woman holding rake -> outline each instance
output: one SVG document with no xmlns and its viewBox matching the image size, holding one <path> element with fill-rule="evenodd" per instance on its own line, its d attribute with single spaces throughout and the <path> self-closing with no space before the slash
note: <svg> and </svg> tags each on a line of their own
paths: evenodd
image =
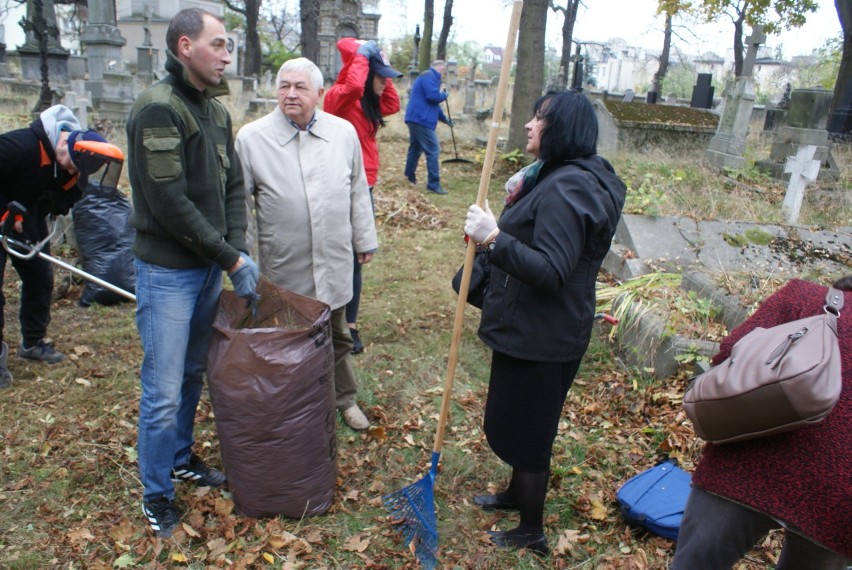
<svg viewBox="0 0 852 570">
<path fill-rule="evenodd" d="M 510 180 L 504 209 L 498 223 L 488 207 L 469 206 L 464 232 L 489 252 L 490 280 L 483 304 L 479 336 L 493 351 L 491 371 L 483 425 L 491 449 L 512 468 L 512 477 L 506 489 L 496 494 L 475 496 L 472 502 L 484 509 L 507 509 L 520 511 L 519 527 L 504 531 L 490 531 L 492 542 L 498 546 L 548 552 L 543 522 L 551 455 L 562 407 L 589 342 L 595 310 L 595 281 L 620 217 L 627 189 L 608 162 L 596 154 L 598 127 L 592 104 L 579 92 L 548 93 L 536 102 L 533 117 L 527 124 L 527 151 L 535 156 L 536 161 Z"/>
</svg>

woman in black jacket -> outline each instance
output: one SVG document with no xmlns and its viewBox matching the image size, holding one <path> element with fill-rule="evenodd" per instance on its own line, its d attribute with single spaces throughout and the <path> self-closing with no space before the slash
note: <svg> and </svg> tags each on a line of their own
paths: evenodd
<svg viewBox="0 0 852 570">
<path fill-rule="evenodd" d="M 464 232 L 489 252 L 490 280 L 483 305 L 479 337 L 494 351 L 483 427 L 492 450 L 513 468 L 511 481 L 503 492 L 473 497 L 474 503 L 485 509 L 514 509 L 520 511 L 520 525 L 514 529 L 490 533 L 497 546 L 549 551 L 542 524 L 551 453 L 563 404 L 589 342 L 594 314 L 596 277 L 616 229 L 627 189 L 606 160 L 596 154 L 598 126 L 593 108 L 587 97 L 575 92 L 548 93 L 536 102 L 532 120 L 526 125 L 528 142 L 525 149 L 538 159 L 511 180 L 499 224 L 488 207 L 469 206 Z"/>
</svg>

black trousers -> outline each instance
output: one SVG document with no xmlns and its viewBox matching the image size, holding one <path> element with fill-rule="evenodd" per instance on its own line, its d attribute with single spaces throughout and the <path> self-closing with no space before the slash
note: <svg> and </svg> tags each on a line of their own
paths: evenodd
<svg viewBox="0 0 852 570">
<path fill-rule="evenodd" d="M 530 361 L 516 358 L 497 352 L 493 352 L 491 372 L 484 419 L 484 429 L 489 445 L 499 458 L 514 468 L 531 473 L 539 473 L 548 470 L 554 442 L 563 405 L 569 389 L 579 368 L 580 361 L 565 363 L 547 363 Z"/>
<path fill-rule="evenodd" d="M 7 258 L 10 259 L 21 280 L 20 310 L 19 314 L 22 340 L 28 347 L 45 337 L 50 319 L 50 310 L 53 288 L 53 271 L 51 263 L 37 256 L 27 260 L 23 260 L 7 253 L 5 249 L 0 246 L 0 341 L 4 340 L 5 318 L 5 295 L 3 291 Z M 38 232 L 42 239 L 48 235 L 46 219 L 42 218 L 37 222 Z M 50 255 L 50 243 L 41 250 Z"/>
</svg>

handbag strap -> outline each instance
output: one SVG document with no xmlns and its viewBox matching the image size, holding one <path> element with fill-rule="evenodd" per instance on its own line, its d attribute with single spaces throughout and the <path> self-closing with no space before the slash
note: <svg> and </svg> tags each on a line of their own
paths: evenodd
<svg viewBox="0 0 852 570">
<path fill-rule="evenodd" d="M 839 318 L 840 312 L 844 305 L 844 296 L 842 292 L 830 286 L 826 298 L 826 302 L 824 309 L 827 313 Z"/>
</svg>

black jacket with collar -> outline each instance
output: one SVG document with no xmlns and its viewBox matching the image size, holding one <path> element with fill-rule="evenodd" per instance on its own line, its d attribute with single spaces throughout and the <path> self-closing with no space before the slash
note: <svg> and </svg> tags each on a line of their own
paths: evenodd
<svg viewBox="0 0 852 570">
<path fill-rule="evenodd" d="M 501 231 L 489 256 L 492 267 L 489 286 L 483 305 L 479 336 L 493 350 L 518 358 L 541 362 L 569 362 L 581 359 L 588 345 L 595 311 L 595 280 L 619 221 L 627 189 L 606 160 L 598 155 L 555 165 L 545 165 L 534 188 L 514 204 L 505 208 L 498 222 Z"/>
<path fill-rule="evenodd" d="M 11 131 L 0 135 L 0 198 L 0 213 L 4 212 L 7 204 L 12 201 L 19 201 L 37 219 L 52 214 L 66 214 L 73 203 L 82 196 L 76 185 L 77 176 L 62 169 L 56 160 L 55 150 L 50 142 L 40 119 L 36 119 L 28 127 Z"/>
</svg>

